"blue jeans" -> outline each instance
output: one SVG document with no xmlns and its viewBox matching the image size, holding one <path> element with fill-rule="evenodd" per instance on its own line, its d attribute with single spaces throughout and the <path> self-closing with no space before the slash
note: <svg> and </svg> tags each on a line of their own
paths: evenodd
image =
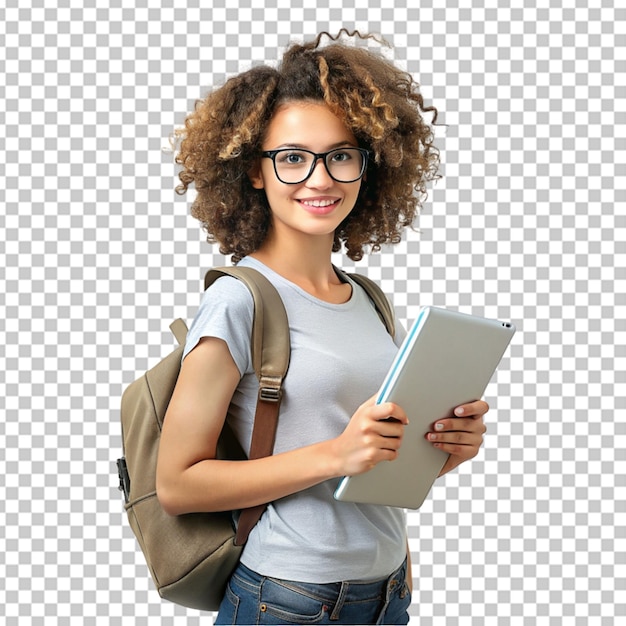
<svg viewBox="0 0 626 626">
<path fill-rule="evenodd" d="M 408 624 L 409 618 L 407 610 L 411 602 L 411 596 L 406 580 L 406 562 L 389 577 L 375 582 L 341 582 L 325 584 L 302 583 L 271 578 L 259 575 L 240 563 L 228 584 L 215 624 L 399 624 Z"/>
</svg>

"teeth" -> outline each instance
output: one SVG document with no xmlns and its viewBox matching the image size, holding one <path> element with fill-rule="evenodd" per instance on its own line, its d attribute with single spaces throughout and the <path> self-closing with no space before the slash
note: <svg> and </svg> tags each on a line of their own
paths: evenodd
<svg viewBox="0 0 626 626">
<path fill-rule="evenodd" d="M 302 203 L 305 204 L 309 206 L 320 207 L 324 207 L 329 206 L 335 203 L 337 201 L 333 200 L 302 200 Z"/>
</svg>

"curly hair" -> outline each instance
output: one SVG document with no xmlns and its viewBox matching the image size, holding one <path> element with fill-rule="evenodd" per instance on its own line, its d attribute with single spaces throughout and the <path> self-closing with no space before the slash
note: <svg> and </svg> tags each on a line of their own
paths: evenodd
<svg viewBox="0 0 626 626">
<path fill-rule="evenodd" d="M 219 242 L 221 254 L 230 254 L 234 263 L 261 247 L 271 225 L 271 214 L 264 190 L 253 188 L 247 174 L 259 160 L 268 125 L 279 106 L 296 101 L 322 101 L 352 131 L 361 146 L 373 154 L 355 207 L 336 230 L 333 251 L 339 251 L 343 243 L 349 258 L 356 261 L 362 259 L 364 246 L 379 251 L 382 244 L 399 242 L 403 228 L 412 224 L 426 197 L 426 183 L 438 177 L 439 153 L 433 143 L 432 125 L 436 123 L 437 109 L 425 106 L 414 79 L 380 55 L 362 47 L 346 45 L 339 41 L 342 35 L 379 41 L 373 36 L 343 29 L 335 37 L 323 31 L 313 42 L 290 45 L 277 68 L 257 66 L 234 77 L 199 101 L 181 129 L 173 134 L 180 145 L 175 162 L 180 165 L 178 193 L 183 195 L 193 182 L 197 192 L 190 213 L 202 223 L 211 243 Z M 323 37 L 330 39 L 330 43 L 321 46 Z M 433 114 L 429 124 L 424 113 Z"/>
</svg>

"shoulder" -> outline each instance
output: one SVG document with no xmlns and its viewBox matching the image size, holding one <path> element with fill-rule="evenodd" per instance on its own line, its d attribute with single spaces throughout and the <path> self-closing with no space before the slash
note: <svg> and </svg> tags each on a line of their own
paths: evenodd
<svg viewBox="0 0 626 626">
<path fill-rule="evenodd" d="M 231 325 L 234 320 L 240 328 L 252 323 L 254 312 L 254 302 L 253 297 L 246 285 L 236 278 L 229 276 L 224 276 L 217 279 L 203 294 L 192 326 L 221 325 Z"/>
<path fill-rule="evenodd" d="M 244 308 L 253 306 L 253 297 L 246 285 L 240 280 L 232 276 L 224 275 L 213 282 L 204 292 L 201 299 L 200 308 L 209 307 L 221 304 Z"/>
<path fill-rule="evenodd" d="M 249 363 L 249 344 L 254 315 L 254 300 L 246 285 L 237 279 L 229 276 L 224 276 L 216 280 L 203 294 L 198 308 L 189 330 L 184 351 L 183 358 L 194 348 L 203 337 L 214 337 L 224 340 L 229 347 L 236 363 L 242 373 L 248 369 Z"/>
</svg>

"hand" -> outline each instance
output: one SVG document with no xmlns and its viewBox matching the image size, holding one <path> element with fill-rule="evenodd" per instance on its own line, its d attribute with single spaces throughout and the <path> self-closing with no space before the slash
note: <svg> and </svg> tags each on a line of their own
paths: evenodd
<svg viewBox="0 0 626 626">
<path fill-rule="evenodd" d="M 354 475 L 366 472 L 382 461 L 391 461 L 396 459 L 402 442 L 404 427 L 408 422 L 407 416 L 400 407 L 392 403 L 375 404 L 375 395 L 357 409 L 343 433 L 332 442 L 335 457 L 339 462 L 339 468 L 338 475 Z"/>
<path fill-rule="evenodd" d="M 441 419 L 433 424 L 433 429 L 426 434 L 426 438 L 436 447 L 450 454 L 439 475 L 443 475 L 464 462 L 476 456 L 483 442 L 483 436 L 486 431 L 482 416 L 489 410 L 489 405 L 483 401 L 477 401 L 455 408 L 454 413 L 455 417 Z"/>
</svg>

